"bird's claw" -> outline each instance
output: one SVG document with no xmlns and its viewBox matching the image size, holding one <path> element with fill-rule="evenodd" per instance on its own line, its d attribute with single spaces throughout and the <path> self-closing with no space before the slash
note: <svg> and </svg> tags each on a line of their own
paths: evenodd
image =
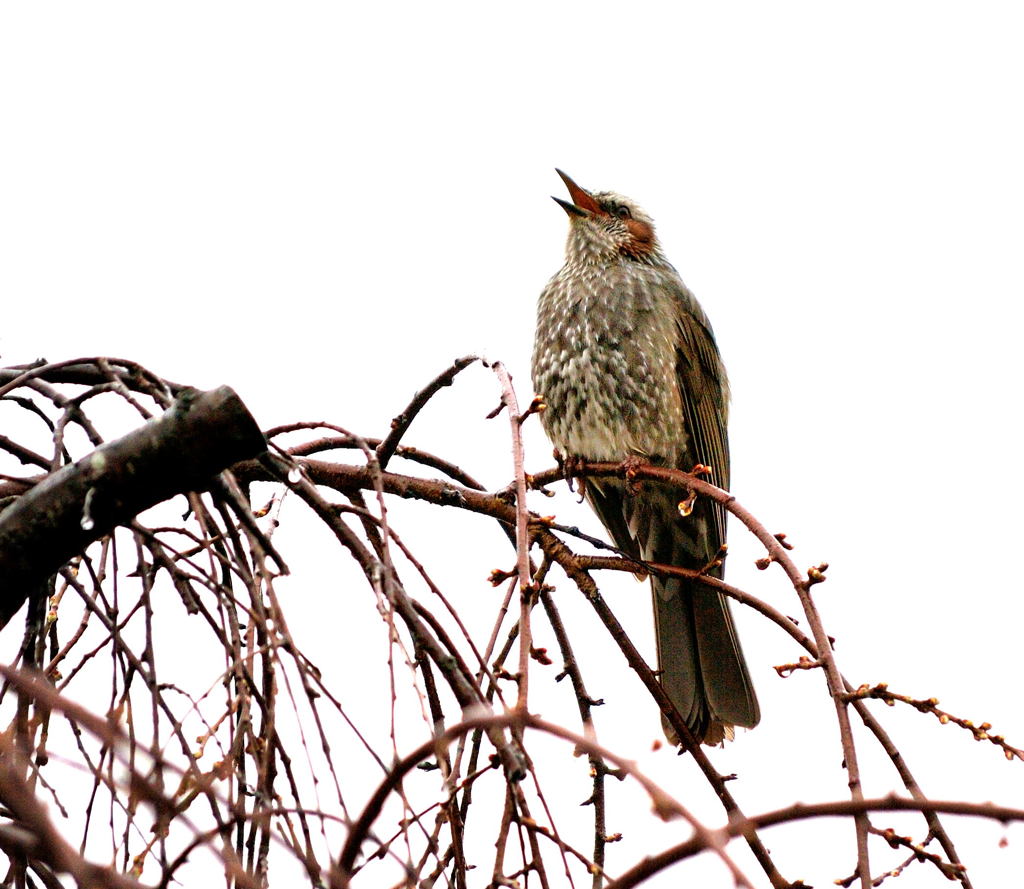
<svg viewBox="0 0 1024 889">
<path fill-rule="evenodd" d="M 582 470 L 583 462 L 581 458 L 571 455 L 563 455 L 556 449 L 554 452 L 554 458 L 568 485 L 570 491 L 575 492 L 574 478 L 579 475 Z"/>
</svg>

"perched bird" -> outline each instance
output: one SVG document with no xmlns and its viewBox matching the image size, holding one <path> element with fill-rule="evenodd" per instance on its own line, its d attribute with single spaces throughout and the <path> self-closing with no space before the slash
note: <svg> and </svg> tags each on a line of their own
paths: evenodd
<svg viewBox="0 0 1024 889">
<path fill-rule="evenodd" d="M 532 369 L 535 390 L 547 403 L 541 419 L 549 437 L 562 458 L 615 462 L 630 458 L 689 471 L 699 463 L 711 468 L 710 481 L 728 489 L 730 472 L 727 427 L 729 386 L 708 318 L 661 250 L 651 218 L 631 200 L 611 192 L 590 193 L 559 170 L 572 201 L 555 198 L 570 218 L 565 264 L 540 294 Z M 695 737 L 709 745 L 733 736 L 732 726 L 752 727 L 759 721 L 759 706 L 725 597 L 699 582 L 652 576 L 660 681 Z M 686 490 L 647 481 L 633 488 L 620 479 L 586 480 L 584 494 L 618 547 L 635 559 L 699 570 L 714 563 L 726 537 L 725 509 L 706 498 L 690 499 Z M 720 564 L 707 573 L 721 577 Z"/>
</svg>

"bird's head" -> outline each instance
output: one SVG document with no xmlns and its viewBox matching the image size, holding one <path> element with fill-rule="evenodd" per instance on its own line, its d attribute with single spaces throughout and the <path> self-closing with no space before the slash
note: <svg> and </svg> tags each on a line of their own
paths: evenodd
<svg viewBox="0 0 1024 889">
<path fill-rule="evenodd" d="M 580 187 L 564 172 L 556 169 L 569 191 L 571 202 L 552 196 L 570 217 L 570 228 L 567 253 L 569 258 L 593 261 L 627 259 L 641 262 L 656 263 L 663 260 L 651 217 L 632 200 L 613 192 L 592 193 Z"/>
</svg>

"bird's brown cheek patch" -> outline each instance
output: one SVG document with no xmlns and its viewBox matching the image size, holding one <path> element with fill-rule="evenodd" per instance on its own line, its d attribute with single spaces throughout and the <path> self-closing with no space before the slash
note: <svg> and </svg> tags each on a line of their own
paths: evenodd
<svg viewBox="0 0 1024 889">
<path fill-rule="evenodd" d="M 631 238 L 625 248 L 628 253 L 635 255 L 645 255 L 650 253 L 653 248 L 654 236 L 652 227 L 646 222 L 635 219 L 629 219 L 624 222 Z"/>
</svg>

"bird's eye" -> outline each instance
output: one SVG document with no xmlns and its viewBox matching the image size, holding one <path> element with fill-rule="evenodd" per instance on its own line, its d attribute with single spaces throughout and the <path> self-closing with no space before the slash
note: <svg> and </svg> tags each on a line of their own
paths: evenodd
<svg viewBox="0 0 1024 889">
<path fill-rule="evenodd" d="M 615 212 L 618 217 L 624 219 L 629 219 L 633 217 L 628 207 L 624 206 L 621 206 L 617 208 L 616 207 Z"/>
</svg>

